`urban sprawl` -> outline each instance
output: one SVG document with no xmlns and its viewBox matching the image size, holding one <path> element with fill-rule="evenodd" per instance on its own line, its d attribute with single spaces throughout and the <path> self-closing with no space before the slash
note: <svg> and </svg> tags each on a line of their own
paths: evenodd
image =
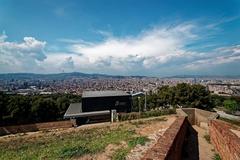
<svg viewBox="0 0 240 160">
<path fill-rule="evenodd" d="M 179 83 L 200 84 L 206 86 L 210 92 L 215 94 L 227 96 L 240 96 L 240 79 L 221 78 L 215 79 L 217 78 L 161 78 L 139 77 L 135 77 L 113 78 L 87 78 L 73 78 L 61 80 L 56 79 L 52 80 L 40 79 L 27 79 L 23 80 L 15 79 L 0 79 L 0 91 L 4 92 L 8 94 L 20 94 L 24 95 L 33 94 L 44 94 L 65 93 L 81 95 L 83 91 L 92 90 L 120 90 L 134 92 L 147 92 L 151 91 L 154 92 L 158 88 L 165 85 L 174 86 Z"/>
</svg>

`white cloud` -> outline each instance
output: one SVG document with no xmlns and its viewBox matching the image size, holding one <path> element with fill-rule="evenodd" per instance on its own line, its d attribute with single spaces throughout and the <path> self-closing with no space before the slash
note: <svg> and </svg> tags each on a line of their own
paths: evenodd
<svg viewBox="0 0 240 160">
<path fill-rule="evenodd" d="M 35 38 L 31 37 L 25 37 L 23 38 L 23 42 L 18 43 L 16 42 L 10 42 L 6 41 L 7 37 L 4 33 L 3 35 L 0 36 L 0 61 L 1 71 L 4 72 L 16 72 L 20 71 L 22 72 L 30 70 L 31 71 L 35 69 L 38 69 L 36 61 L 43 61 L 46 57 L 44 50 L 46 43 L 47 42 L 36 40 Z"/>
<path fill-rule="evenodd" d="M 211 55 L 206 56 L 205 55 L 203 59 L 199 59 L 193 62 L 186 65 L 185 68 L 188 69 L 194 70 L 205 69 L 209 69 L 209 67 L 217 66 L 219 65 L 231 63 L 236 62 L 240 62 L 240 45 L 237 45 L 233 46 L 223 47 L 215 49 L 216 50 L 212 52 Z"/>
<path fill-rule="evenodd" d="M 128 60 L 131 59 L 131 64 L 137 63 L 135 67 L 140 67 L 138 66 L 143 64 L 144 68 L 150 68 L 157 65 L 166 63 L 174 58 L 185 56 L 188 54 L 184 49 L 185 45 L 199 37 L 193 33 L 195 26 L 191 24 L 184 24 L 173 27 L 157 27 L 151 30 L 142 32 L 141 34 L 135 37 L 118 38 L 111 36 L 102 42 L 100 43 L 92 44 L 80 43 L 71 45 L 71 51 L 77 53 L 81 54 L 84 58 L 88 60 L 89 65 L 108 61 L 108 66 L 113 68 L 120 62 L 127 66 L 124 67 L 128 69 Z"/>
<path fill-rule="evenodd" d="M 156 76 L 176 74 L 201 73 L 206 70 L 217 69 L 216 66 L 218 66 L 238 62 L 240 61 L 240 45 L 228 46 L 205 52 L 202 52 L 189 50 L 188 46 L 195 43 L 195 44 L 203 37 L 201 27 L 192 23 L 186 23 L 170 27 L 168 26 L 155 27 L 151 29 L 143 31 L 138 35 L 119 38 L 105 32 L 99 33 L 105 35 L 104 39 L 100 42 L 93 43 L 79 39 L 73 40 L 64 38 L 58 39 L 67 51 L 65 52 L 58 52 L 54 51 L 48 52 L 45 51 L 46 46 L 46 42 L 38 40 L 32 37 L 24 37 L 22 42 L 6 42 L 7 36 L 4 34 L 0 36 L 0 72 L 39 72 L 43 73 L 62 72 L 62 71 L 69 72 L 75 71 L 80 72 L 88 72 L 124 75 L 152 75 Z"/>
</svg>

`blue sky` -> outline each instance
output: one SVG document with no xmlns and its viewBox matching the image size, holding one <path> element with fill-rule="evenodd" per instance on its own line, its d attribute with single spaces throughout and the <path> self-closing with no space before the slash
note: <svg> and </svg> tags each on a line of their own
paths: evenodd
<svg viewBox="0 0 240 160">
<path fill-rule="evenodd" d="M 212 75 L 240 75 L 240 40 L 240 1 L 236 0 L 210 0 L 187 0 L 183 1 L 177 0 L 160 1 L 146 0 L 124 0 L 120 1 L 108 0 L 88 0 L 84 1 L 80 0 L 68 0 L 63 1 L 59 0 L 44 0 L 40 1 L 28 0 L 17 1 L 9 0 L 0 0 L 0 73 L 17 72 L 49 73 L 70 72 L 76 72 L 99 73 L 123 75 L 137 75 L 164 76 L 185 74 Z"/>
</svg>

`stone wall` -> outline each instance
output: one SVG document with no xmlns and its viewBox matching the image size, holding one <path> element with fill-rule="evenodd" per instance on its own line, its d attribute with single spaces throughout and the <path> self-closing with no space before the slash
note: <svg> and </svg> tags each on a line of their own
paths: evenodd
<svg viewBox="0 0 240 160">
<path fill-rule="evenodd" d="M 211 144 L 212 143 L 219 154 L 221 156 L 222 160 L 239 160 L 240 158 L 240 128 L 236 128 L 225 122 L 218 120 L 211 120 L 209 124 L 209 132 L 211 140 Z"/>
<path fill-rule="evenodd" d="M 212 112 L 211 112 L 199 109 L 195 109 L 195 125 L 196 125 L 204 129 L 207 129 L 208 131 L 208 124 L 210 120 L 215 119 L 216 119 L 218 115 L 216 114 L 218 113 Z"/>
<path fill-rule="evenodd" d="M 181 116 L 183 116 L 183 113 L 182 112 L 186 113 L 187 116 L 189 121 L 191 124 L 192 125 L 197 125 L 202 128 L 207 129 L 208 129 L 208 122 L 213 119 L 217 118 L 217 113 L 213 112 L 211 112 L 195 108 L 183 108 L 181 109 L 177 109 L 177 114 Z"/>
<path fill-rule="evenodd" d="M 180 160 L 182 156 L 182 153 L 183 145 L 188 128 L 190 125 L 186 117 L 178 117 L 175 121 L 165 132 L 162 137 L 159 138 L 157 142 L 152 148 L 148 150 L 142 159 L 143 160 L 155 160 L 153 159 L 161 160 L 165 159 L 170 160 Z"/>
<path fill-rule="evenodd" d="M 195 124 L 195 108 L 181 108 L 183 109 L 179 109 L 181 110 L 187 114 L 188 119 L 192 126 L 193 125 Z"/>
<path fill-rule="evenodd" d="M 0 136 L 3 135 L 19 133 L 31 132 L 45 130 L 53 129 L 64 128 L 69 128 L 73 125 L 71 121 L 67 120 L 65 121 L 48 122 L 42 123 L 37 123 L 33 124 L 21 125 L 10 126 L 0 127 Z"/>
</svg>

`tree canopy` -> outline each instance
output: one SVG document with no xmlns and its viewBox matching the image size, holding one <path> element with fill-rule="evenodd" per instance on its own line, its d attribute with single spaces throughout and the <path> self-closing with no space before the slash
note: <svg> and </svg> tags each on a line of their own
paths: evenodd
<svg viewBox="0 0 240 160">
<path fill-rule="evenodd" d="M 0 94 L 0 125 L 6 125 L 25 124 L 30 123 L 50 121 L 61 120 L 67 108 L 71 102 L 81 102 L 81 97 L 79 96 L 67 94 L 42 95 L 30 95 L 26 96 L 20 95 L 9 95 L 1 93 Z"/>
<path fill-rule="evenodd" d="M 165 108 L 170 106 L 194 107 L 202 109 L 210 110 L 213 106 L 210 93 L 206 87 L 201 85 L 197 84 L 192 85 L 184 83 L 181 83 L 171 87 L 169 86 L 163 86 L 159 88 L 154 92 L 150 92 L 147 96 L 147 107 L 148 109 L 152 109 L 160 107 L 165 107 Z M 144 98 L 141 98 L 140 105 L 141 107 L 144 106 Z M 138 108 L 137 104 L 139 103 L 135 102 L 134 103 L 134 109 Z"/>
</svg>

